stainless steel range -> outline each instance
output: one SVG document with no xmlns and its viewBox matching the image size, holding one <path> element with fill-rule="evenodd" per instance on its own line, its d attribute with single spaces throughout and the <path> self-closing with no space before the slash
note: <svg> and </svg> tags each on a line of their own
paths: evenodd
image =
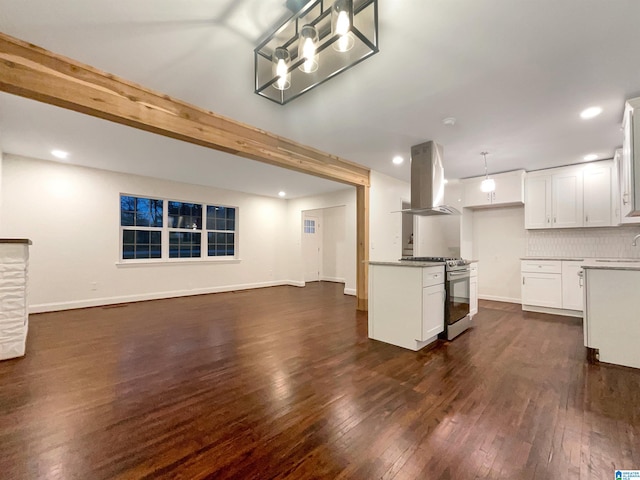
<svg viewBox="0 0 640 480">
<path fill-rule="evenodd" d="M 460 258 L 438 257 L 403 257 L 400 261 L 444 262 L 446 274 L 445 290 L 446 294 L 445 309 L 445 329 L 441 337 L 451 340 L 466 330 L 471 326 L 470 307 L 470 272 L 469 261 Z"/>
</svg>

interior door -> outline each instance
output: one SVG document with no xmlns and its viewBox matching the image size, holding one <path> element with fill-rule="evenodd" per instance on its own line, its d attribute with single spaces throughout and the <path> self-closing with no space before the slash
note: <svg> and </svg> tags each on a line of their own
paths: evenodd
<svg viewBox="0 0 640 480">
<path fill-rule="evenodd" d="M 302 249 L 303 253 L 305 271 L 304 276 L 305 282 L 319 281 L 320 277 L 321 261 L 321 255 L 320 228 L 319 217 L 311 214 L 303 213 Z"/>
</svg>

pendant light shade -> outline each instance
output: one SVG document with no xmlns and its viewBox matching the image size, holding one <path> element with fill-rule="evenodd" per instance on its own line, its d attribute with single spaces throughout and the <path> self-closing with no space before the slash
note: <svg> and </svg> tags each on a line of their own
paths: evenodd
<svg viewBox="0 0 640 480">
<path fill-rule="evenodd" d="M 481 184 L 481 191 L 485 193 L 489 193 L 495 191 L 495 180 L 490 178 L 489 178 L 488 174 L 486 156 L 489 152 L 481 152 L 481 156 L 482 154 L 484 158 L 485 178 Z"/>
<path fill-rule="evenodd" d="M 298 68 L 305 73 L 312 73 L 318 70 L 318 61 L 319 55 L 317 54 L 318 34 L 316 28 L 311 25 L 305 25 L 300 29 L 298 48 L 298 57 L 304 60 L 303 64 Z"/>
<path fill-rule="evenodd" d="M 288 72 L 290 61 L 290 56 L 288 50 L 283 47 L 277 47 L 274 52 L 273 57 L 273 74 L 277 79 L 273 86 L 279 90 L 287 90 L 291 84 L 290 80 L 291 76 Z"/>
<path fill-rule="evenodd" d="M 346 52 L 352 49 L 354 45 L 354 39 L 351 30 L 353 19 L 353 0 L 335 0 L 331 12 L 331 29 L 332 35 L 338 35 L 339 37 L 337 41 L 332 44 L 335 51 L 342 52 Z"/>
</svg>

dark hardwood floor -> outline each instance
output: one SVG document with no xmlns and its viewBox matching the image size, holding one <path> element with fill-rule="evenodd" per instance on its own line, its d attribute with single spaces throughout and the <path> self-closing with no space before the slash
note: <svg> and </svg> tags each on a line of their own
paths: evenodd
<svg viewBox="0 0 640 480">
<path fill-rule="evenodd" d="M 366 314 L 355 312 L 355 298 L 342 295 L 342 284 L 316 283 L 303 288 L 281 287 L 46 314 L 32 315 L 26 358 L 0 362 L 0 479 L 14 479 L 211 478 L 220 479 L 323 478 L 380 479 L 609 479 L 616 469 L 640 469 L 640 370 L 586 363 L 580 319 L 521 313 L 520 306 L 483 301 L 473 329 L 453 341 L 424 352 L 413 352 L 367 339 Z"/>
</svg>

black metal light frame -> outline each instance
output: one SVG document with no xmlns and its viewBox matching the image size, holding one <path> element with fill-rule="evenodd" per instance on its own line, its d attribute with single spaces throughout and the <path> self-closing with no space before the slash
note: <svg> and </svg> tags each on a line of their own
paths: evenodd
<svg viewBox="0 0 640 480">
<path fill-rule="evenodd" d="M 330 27 L 331 19 L 331 10 L 334 0 L 312 0 L 272 32 L 254 51 L 254 67 L 255 93 L 281 105 L 285 104 L 354 66 L 378 52 L 378 0 L 353 0 L 353 9 L 350 16 L 350 32 L 357 47 L 355 51 L 339 52 L 329 47 L 339 40 L 339 34 L 332 35 Z M 297 46 L 300 30 L 305 24 L 310 24 L 318 28 L 319 42 L 316 50 L 321 68 L 316 73 L 304 73 L 298 69 L 306 60 L 297 56 Z M 272 57 L 275 47 L 283 47 L 288 49 L 292 59 L 287 72 L 291 74 L 291 87 L 287 90 L 278 90 L 273 86 L 279 78 L 272 73 Z"/>
</svg>

